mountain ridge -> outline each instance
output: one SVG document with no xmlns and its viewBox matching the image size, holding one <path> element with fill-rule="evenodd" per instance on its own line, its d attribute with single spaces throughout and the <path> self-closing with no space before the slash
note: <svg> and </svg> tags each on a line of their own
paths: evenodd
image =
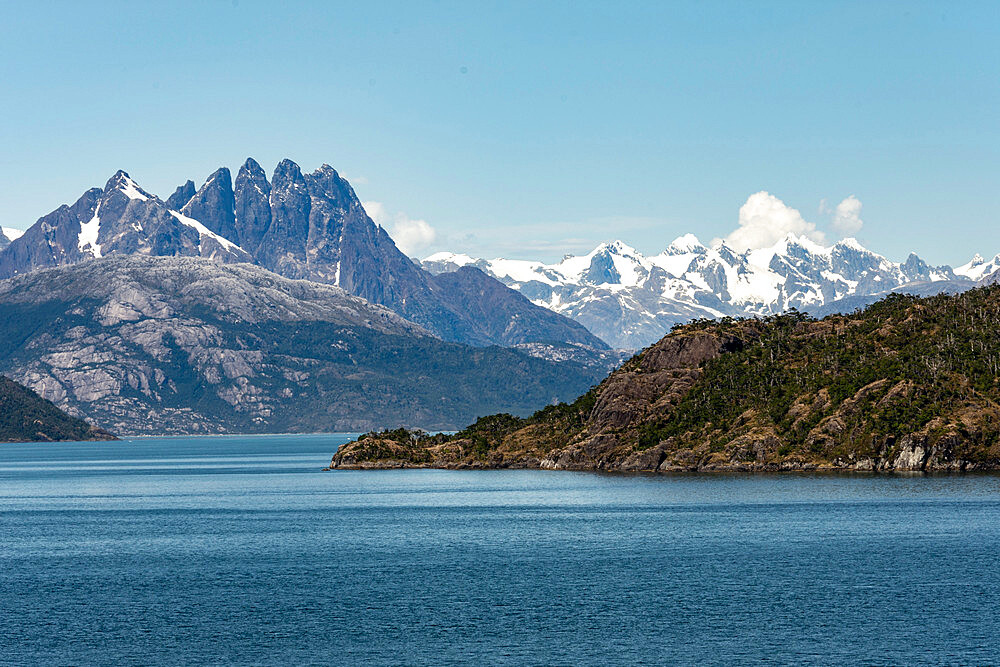
<svg viewBox="0 0 1000 667">
<path fill-rule="evenodd" d="M 117 255 L 203 257 L 225 263 L 253 263 L 288 278 L 312 280 L 338 286 L 375 304 L 387 307 L 445 340 L 482 346 L 556 342 L 605 350 L 608 346 L 577 322 L 502 291 L 508 289 L 500 284 L 485 289 L 483 279 L 471 277 L 442 283 L 403 254 L 382 227 L 372 222 L 350 184 L 326 163 L 311 173 L 305 173 L 290 159 L 279 162 L 270 181 L 256 161 L 248 157 L 234 179 L 225 166 L 213 172 L 197 190 L 189 179 L 165 201 L 141 188 L 125 171 L 117 171 L 102 188 L 90 188 L 73 205 L 64 205 L 43 217 L 0 251 L 0 280 L 38 269 Z M 478 320 L 454 305 L 482 297 L 489 292 L 505 307 L 481 310 Z M 513 316 L 530 323 L 511 336 Z M 502 311 L 507 320 L 495 320 Z"/>
<path fill-rule="evenodd" d="M 456 253 L 436 252 L 421 263 L 431 272 L 454 271 L 457 267 L 472 266 L 480 269 L 528 297 L 531 301 L 576 319 L 613 347 L 637 349 L 656 341 L 673 326 L 693 319 L 732 316 L 766 316 L 794 309 L 806 312 L 823 312 L 831 304 L 856 296 L 880 295 L 905 286 L 946 282 L 971 285 L 1000 268 L 1000 254 L 987 262 L 978 256 L 959 268 L 930 266 L 913 253 L 903 262 L 893 262 L 861 245 L 856 239 L 847 238 L 831 246 L 822 246 L 806 238 L 788 234 L 771 247 L 738 252 L 723 243 L 711 248 L 701 243 L 692 233 L 677 238 L 661 253 L 648 257 L 621 241 L 603 243 L 584 256 L 568 256 L 552 265 L 529 260 L 481 259 Z"/>
<path fill-rule="evenodd" d="M 0 282 L 0 327 L 6 343 L 0 350 L 0 369 L 73 415 L 101 423 L 121 434 L 354 431 L 397 422 L 434 429 L 450 429 L 477 415 L 502 408 L 526 413 L 555 400 L 563 400 L 596 382 L 606 373 L 605 368 L 570 359 L 556 363 L 541 354 L 495 346 L 477 347 L 447 342 L 385 307 L 373 304 L 336 286 L 282 276 L 250 263 L 223 263 L 206 258 L 115 255 L 29 272 Z"/>
</svg>

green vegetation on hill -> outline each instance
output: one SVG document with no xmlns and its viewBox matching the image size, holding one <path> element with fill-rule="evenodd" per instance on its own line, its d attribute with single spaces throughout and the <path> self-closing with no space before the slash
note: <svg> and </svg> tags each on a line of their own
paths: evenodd
<svg viewBox="0 0 1000 667">
<path fill-rule="evenodd" d="M 29 389 L 3 376 L 0 376 L 0 442 L 15 442 L 73 440 L 109 440 L 114 438 L 111 434 L 91 426 L 84 421 L 70 416 Z"/>
<path fill-rule="evenodd" d="M 485 418 L 452 437 L 439 436 L 414 443 L 414 464 L 449 466 L 529 466 L 594 469 L 776 469 L 826 467 L 870 469 L 980 469 L 1000 466 L 1000 286 L 923 298 L 895 294 L 861 312 L 815 320 L 795 311 L 762 319 L 704 320 L 680 327 L 630 360 L 600 385 L 570 405 L 551 406 L 524 420 L 501 415 Z M 380 462 L 348 444 L 334 458 L 334 466 L 377 466 Z"/>
</svg>

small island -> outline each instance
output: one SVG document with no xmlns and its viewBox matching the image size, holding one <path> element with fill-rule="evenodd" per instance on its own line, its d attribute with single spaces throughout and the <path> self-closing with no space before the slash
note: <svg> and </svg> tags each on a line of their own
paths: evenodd
<svg viewBox="0 0 1000 667">
<path fill-rule="evenodd" d="M 452 436 L 403 429 L 367 433 L 336 451 L 330 469 L 443 468 L 521 468 L 619 471 L 784 471 L 796 470 L 949 471 L 1000 470 L 1000 285 L 960 293 L 923 298 L 894 294 L 862 311 L 815 320 L 796 311 L 759 319 L 700 320 L 678 328 L 625 363 L 601 383 L 570 404 L 551 405 L 526 418 L 503 414 L 487 416 Z"/>
</svg>

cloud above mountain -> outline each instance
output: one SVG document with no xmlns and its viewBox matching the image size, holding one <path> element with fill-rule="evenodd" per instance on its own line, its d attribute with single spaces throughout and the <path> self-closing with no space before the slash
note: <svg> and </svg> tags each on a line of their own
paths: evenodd
<svg viewBox="0 0 1000 667">
<path fill-rule="evenodd" d="M 743 251 L 770 247 L 790 233 L 822 244 L 826 242 L 826 235 L 815 223 L 805 220 L 798 210 L 787 205 L 780 199 L 765 191 L 760 191 L 749 196 L 739 211 L 738 226 L 724 238 L 714 238 L 710 244 L 714 246 L 724 242 L 734 250 Z M 820 205 L 820 212 L 831 216 L 831 225 L 838 238 L 850 237 L 859 233 L 864 224 L 861 218 L 862 202 L 851 194 L 831 210 L 824 200 Z"/>
<path fill-rule="evenodd" d="M 770 247 L 789 233 L 805 237 L 817 243 L 825 243 L 825 234 L 817 229 L 815 224 L 805 220 L 797 209 L 788 206 L 780 199 L 764 190 L 750 195 L 739 211 L 738 227 L 723 239 L 713 239 L 712 246 L 723 241 L 732 248 L 738 251 Z"/>
<path fill-rule="evenodd" d="M 407 255 L 412 256 L 424 250 L 433 244 L 437 236 L 435 229 L 423 219 L 414 219 L 401 212 L 390 214 L 382 203 L 375 201 L 365 201 L 363 206 L 371 219 L 387 230 L 399 249 Z"/>
<path fill-rule="evenodd" d="M 863 221 L 860 216 L 863 203 L 852 194 L 838 204 L 833 213 L 832 226 L 837 233 L 844 237 L 856 235 L 861 229 L 863 225 Z"/>
</svg>

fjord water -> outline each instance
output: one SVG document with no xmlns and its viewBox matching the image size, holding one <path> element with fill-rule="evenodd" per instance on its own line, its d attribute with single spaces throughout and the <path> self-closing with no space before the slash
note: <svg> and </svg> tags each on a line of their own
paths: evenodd
<svg viewBox="0 0 1000 667">
<path fill-rule="evenodd" d="M 434 664 L 468 662 L 543 664 L 714 662 L 921 664 L 998 662 L 1000 628 L 1000 478 L 991 476 L 731 475 L 632 476 L 540 471 L 321 471 L 346 435 L 142 439 L 130 442 L 0 445 L 0 661 L 6 664 L 233 663 L 281 664 L 372 663 Z"/>
</svg>

